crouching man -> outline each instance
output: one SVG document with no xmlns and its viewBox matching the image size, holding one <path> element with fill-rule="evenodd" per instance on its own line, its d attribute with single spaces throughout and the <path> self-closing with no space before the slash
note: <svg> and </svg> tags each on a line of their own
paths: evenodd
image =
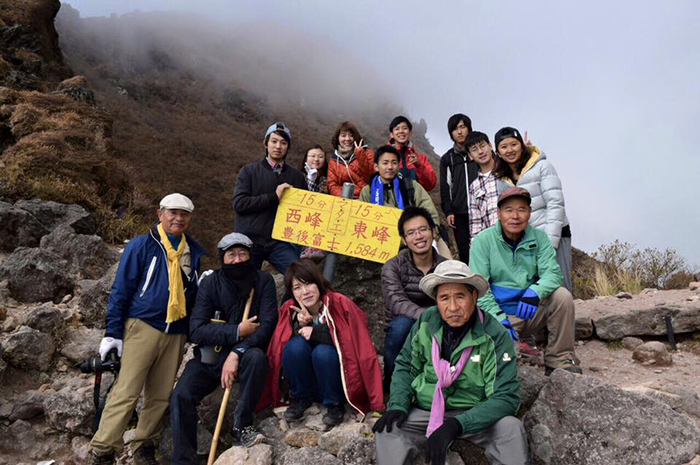
<svg viewBox="0 0 700 465">
<path fill-rule="evenodd" d="M 98 429 L 90 444 L 92 464 L 115 464 L 115 452 L 120 453 L 124 448 L 123 435 L 142 391 L 144 400 L 131 447 L 136 465 L 156 463 L 156 443 L 162 429 L 162 419 L 183 354 L 187 335 L 189 314 L 194 304 L 197 288 L 199 265 L 204 249 L 184 233 L 189 227 L 194 206 L 190 199 L 183 195 L 175 193 L 164 197 L 157 212 L 159 222 L 153 230 L 130 241 L 123 252 L 109 298 L 106 321 L 106 333 L 99 350 L 103 362 L 111 350 L 116 349 L 121 359 L 121 371 L 107 399 Z"/>
<path fill-rule="evenodd" d="M 443 465 L 450 445 L 456 438 L 465 438 L 483 448 L 491 464 L 526 464 L 528 453 L 525 432 L 521 422 L 515 417 L 520 401 L 514 346 L 511 337 L 500 322 L 476 306 L 477 299 L 487 292 L 489 285 L 483 277 L 472 272 L 466 264 L 455 260 L 449 260 L 439 264 L 434 271 L 421 279 L 420 289 L 435 300 L 437 305 L 426 310 L 413 327 L 407 341 L 396 360 L 387 410 L 374 426 L 378 465 L 411 463 L 421 445 L 426 459 L 433 465 Z"/>
<path fill-rule="evenodd" d="M 253 425 L 253 414 L 263 389 L 269 369 L 266 353 L 267 347 L 277 322 L 276 290 L 274 281 L 269 273 L 257 270 L 250 260 L 253 243 L 247 236 L 239 233 L 231 233 L 222 238 L 218 245 L 222 267 L 202 279 L 196 304 L 190 321 L 190 337 L 197 345 L 194 358 L 188 362 L 172 394 L 170 401 L 173 447 L 172 464 L 198 464 L 196 431 L 197 427 L 197 405 L 220 385 L 224 388 L 230 388 L 235 380 L 240 382 L 239 396 L 234 416 L 234 423 L 232 433 L 234 445 L 248 447 L 264 439 Z M 249 318 L 243 319 L 246 305 L 252 294 Z"/>
</svg>

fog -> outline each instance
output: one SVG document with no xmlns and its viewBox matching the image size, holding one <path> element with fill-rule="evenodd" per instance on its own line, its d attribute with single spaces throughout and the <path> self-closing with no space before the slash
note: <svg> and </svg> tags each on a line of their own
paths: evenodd
<svg viewBox="0 0 700 465">
<path fill-rule="evenodd" d="M 644 247 L 675 248 L 692 263 L 700 264 L 698 195 L 697 180 L 700 175 L 700 157 L 690 152 L 700 114 L 700 52 L 697 27 L 700 22 L 700 4 L 690 1 L 658 3 L 629 1 L 580 3 L 547 1 L 521 2 L 388 2 L 214 1 L 187 2 L 179 0 L 73 0 L 69 3 L 87 17 L 160 10 L 194 13 L 198 27 L 186 24 L 171 32 L 172 39 L 187 43 L 188 31 L 203 39 L 182 59 L 194 59 L 191 65 L 248 79 L 254 76 L 226 62 L 226 45 L 209 32 L 220 27 L 235 41 L 248 40 L 257 55 L 247 58 L 257 67 L 289 65 L 282 72 L 252 79 L 264 93 L 282 89 L 302 105 L 356 105 L 370 112 L 389 101 L 406 109 L 413 120 L 426 119 L 429 138 L 439 154 L 451 145 L 446 128 L 447 117 L 459 111 L 471 116 L 475 128 L 491 135 L 505 124 L 527 130 L 531 140 L 546 152 L 563 182 L 574 245 L 589 252 L 617 238 Z M 301 34 L 298 41 L 285 42 L 285 30 Z M 219 54 L 196 48 L 209 43 Z"/>
</svg>

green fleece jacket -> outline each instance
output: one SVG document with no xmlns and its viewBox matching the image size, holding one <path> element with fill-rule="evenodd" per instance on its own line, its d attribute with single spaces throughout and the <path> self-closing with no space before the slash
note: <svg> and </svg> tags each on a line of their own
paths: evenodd
<svg viewBox="0 0 700 465">
<path fill-rule="evenodd" d="M 531 288 L 541 300 L 548 298 L 562 283 L 563 276 L 560 268 L 556 261 L 556 251 L 553 247 L 546 232 L 527 226 L 520 241 L 514 251 L 503 237 L 502 229 L 500 221 L 494 225 L 480 232 L 471 243 L 469 265 L 473 272 L 481 275 L 489 281 L 489 290 L 477 303 L 485 311 L 495 316 L 497 320 L 502 321 L 506 315 L 515 315 L 520 298 L 527 288 Z"/>
<path fill-rule="evenodd" d="M 440 224 L 439 215 L 431 198 L 427 191 L 417 182 L 413 180 L 412 182 L 414 190 L 414 200 L 413 205 L 425 208 L 430 214 L 436 225 Z M 393 190 L 387 190 L 387 194 L 384 200 L 386 206 L 397 208 L 396 198 Z M 359 199 L 364 202 L 371 203 L 371 185 L 366 185 L 361 191 Z"/>
<path fill-rule="evenodd" d="M 519 385 L 514 347 L 511 338 L 501 323 L 487 313 L 483 312 L 484 322 L 478 317 L 473 326 L 465 335 L 451 356 L 451 364 L 456 364 L 464 350 L 471 346 L 473 350 L 463 371 L 451 387 L 443 389 L 446 409 L 466 409 L 456 417 L 462 427 L 463 434 L 477 433 L 486 429 L 504 417 L 516 414 L 520 404 Z M 437 308 L 433 306 L 425 311 L 414 325 L 396 361 L 391 386 L 391 395 L 387 406 L 387 410 L 398 410 L 408 413 L 413 404 L 427 411 L 431 409 L 437 379 L 432 362 L 432 339 L 436 336 L 438 343 L 442 341 L 443 330 L 442 319 Z"/>
</svg>

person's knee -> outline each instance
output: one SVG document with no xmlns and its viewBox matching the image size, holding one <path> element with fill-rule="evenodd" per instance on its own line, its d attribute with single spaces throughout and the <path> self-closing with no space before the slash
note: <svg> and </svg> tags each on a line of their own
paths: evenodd
<svg viewBox="0 0 700 465">
<path fill-rule="evenodd" d="M 290 358 L 290 357 L 295 359 L 303 357 L 309 357 L 311 350 L 309 343 L 301 336 L 293 336 L 288 342 L 285 346 L 283 352 L 283 357 L 286 358 Z"/>
<path fill-rule="evenodd" d="M 513 416 L 507 416 L 502 418 L 496 423 L 498 430 L 499 434 L 510 435 L 525 435 L 525 430 L 522 421 L 517 418 Z"/>
<path fill-rule="evenodd" d="M 312 357 L 314 366 L 333 366 L 338 364 L 338 356 L 335 348 L 327 344 L 318 344 L 314 349 L 312 353 Z"/>
<path fill-rule="evenodd" d="M 244 363 L 252 368 L 257 369 L 265 369 L 269 368 L 268 360 L 266 353 L 259 348 L 251 348 L 246 350 L 242 363 Z"/>
</svg>

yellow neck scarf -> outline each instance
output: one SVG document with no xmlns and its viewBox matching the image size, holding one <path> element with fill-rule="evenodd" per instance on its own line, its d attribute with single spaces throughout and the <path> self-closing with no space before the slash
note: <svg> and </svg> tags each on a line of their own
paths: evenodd
<svg viewBox="0 0 700 465">
<path fill-rule="evenodd" d="M 186 315 L 186 302 L 184 290 L 184 286 L 180 269 L 179 260 L 185 250 L 186 236 L 183 234 L 177 250 L 174 249 L 161 224 L 159 223 L 157 228 L 159 233 L 160 239 L 166 250 L 168 262 L 169 292 L 169 297 L 167 311 L 166 323 L 171 323 L 185 317 Z"/>
</svg>

